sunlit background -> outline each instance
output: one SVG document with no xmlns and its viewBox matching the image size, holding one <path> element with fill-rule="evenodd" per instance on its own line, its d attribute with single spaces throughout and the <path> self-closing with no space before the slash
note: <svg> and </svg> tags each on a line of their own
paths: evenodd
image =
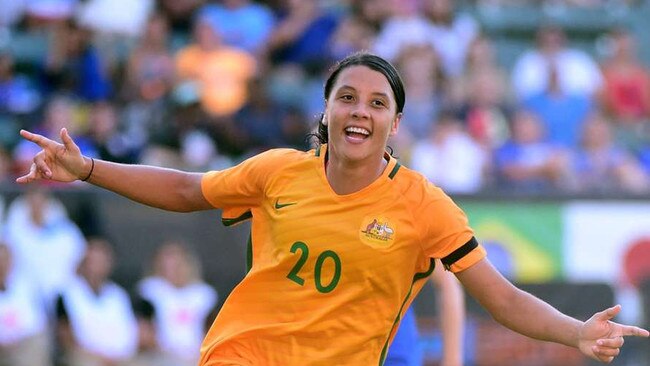
<svg viewBox="0 0 650 366">
<path fill-rule="evenodd" d="M 418 170 L 444 189 L 463 207 L 493 263 L 511 280 L 569 314 L 583 319 L 615 302 L 624 305 L 619 320 L 650 327 L 650 0 L 615 0 L 318 0 L 0 0 L 0 171 L 2 242 L 0 246 L 0 366 L 195 365 L 201 338 L 228 293 L 245 274 L 248 227 L 223 228 L 219 213 L 171 214 L 141 206 L 83 183 L 16 186 L 13 179 L 27 172 L 38 147 L 19 138 L 21 127 L 55 138 L 62 127 L 67 127 L 87 156 L 125 163 L 143 163 L 195 171 L 227 168 L 252 155 L 273 147 L 311 148 L 305 137 L 313 129 L 323 107 L 323 84 L 329 67 L 338 59 L 358 50 L 370 50 L 396 64 L 407 87 L 407 101 L 399 135 L 389 143 L 403 165 Z M 475 302 L 469 300 L 464 364 L 471 366 L 579 366 L 592 364 L 571 348 L 528 340 L 494 323 Z M 441 349 L 434 290 L 426 287 L 415 303 L 427 365 L 438 365 Z M 113 281 L 113 311 L 98 317 L 85 311 L 80 297 L 108 280 Z M 650 342 L 630 339 L 613 365 L 650 366 Z"/>
</svg>

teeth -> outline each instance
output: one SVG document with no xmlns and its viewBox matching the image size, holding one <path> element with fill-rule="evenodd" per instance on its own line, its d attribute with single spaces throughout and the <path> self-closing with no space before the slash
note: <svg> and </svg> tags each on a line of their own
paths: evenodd
<svg viewBox="0 0 650 366">
<path fill-rule="evenodd" d="M 359 127 L 349 127 L 344 131 L 352 133 L 356 133 L 366 135 L 370 135 L 370 132 L 367 130 L 363 128 Z"/>
</svg>

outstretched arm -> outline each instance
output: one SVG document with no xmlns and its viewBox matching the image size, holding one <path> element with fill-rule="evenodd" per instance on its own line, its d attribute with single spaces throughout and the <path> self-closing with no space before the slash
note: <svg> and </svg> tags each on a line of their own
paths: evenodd
<svg viewBox="0 0 650 366">
<path fill-rule="evenodd" d="M 439 314 L 443 344 L 443 355 L 441 366 L 458 366 L 463 365 L 463 345 L 465 314 L 465 304 L 463 291 L 457 279 L 449 273 L 445 272 L 442 263 L 438 262 L 434 271 L 431 277 L 431 281 L 437 290 L 436 296 Z"/>
<path fill-rule="evenodd" d="M 64 127 L 60 133 L 62 144 L 40 135 L 23 130 L 20 133 L 22 137 L 39 145 L 42 149 L 34 158 L 29 173 L 17 179 L 17 183 L 27 183 L 39 180 L 52 180 L 62 182 L 70 182 L 87 178 L 88 182 L 119 194 L 140 203 L 154 207 L 172 211 L 185 212 L 209 209 L 213 207 L 205 200 L 201 190 L 202 173 L 191 173 L 151 166 L 120 164 L 96 159 L 92 160 L 82 155 L 79 149 Z"/>
<path fill-rule="evenodd" d="M 570 317 L 560 312 L 545 302 L 517 288 L 507 280 L 491 265 L 486 258 L 456 275 L 466 289 L 492 316 L 495 320 L 514 331 L 536 339 L 554 342 L 577 348 L 584 354 L 589 357 L 600 361 L 609 363 L 618 355 L 624 342 L 623 336 L 636 336 L 649 337 L 648 331 L 637 327 L 623 325 L 610 321 L 621 310 L 619 305 L 594 314 L 586 323 Z"/>
</svg>

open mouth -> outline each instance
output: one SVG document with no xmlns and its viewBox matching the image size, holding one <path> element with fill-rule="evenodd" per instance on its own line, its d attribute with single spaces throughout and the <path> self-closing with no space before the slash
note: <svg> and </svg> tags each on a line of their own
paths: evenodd
<svg viewBox="0 0 650 366">
<path fill-rule="evenodd" d="M 346 136 L 352 139 L 357 140 L 364 140 L 370 136 L 370 131 L 364 128 L 352 126 L 351 127 L 347 127 L 345 130 Z"/>
</svg>

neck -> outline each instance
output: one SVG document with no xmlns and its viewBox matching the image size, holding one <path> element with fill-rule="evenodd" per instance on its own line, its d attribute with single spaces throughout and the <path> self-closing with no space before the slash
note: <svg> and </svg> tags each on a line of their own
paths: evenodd
<svg viewBox="0 0 650 366">
<path fill-rule="evenodd" d="M 329 183 L 332 188 L 337 194 L 342 195 L 354 193 L 361 190 L 369 185 L 381 176 L 387 165 L 388 161 L 382 156 L 382 158 L 373 162 L 351 163 L 337 159 L 330 159 L 326 160 L 326 176 Z"/>
<path fill-rule="evenodd" d="M 104 281 L 100 279 L 93 279 L 87 278 L 87 281 L 89 286 L 93 291 L 96 295 L 99 295 L 101 291 Z"/>
</svg>

